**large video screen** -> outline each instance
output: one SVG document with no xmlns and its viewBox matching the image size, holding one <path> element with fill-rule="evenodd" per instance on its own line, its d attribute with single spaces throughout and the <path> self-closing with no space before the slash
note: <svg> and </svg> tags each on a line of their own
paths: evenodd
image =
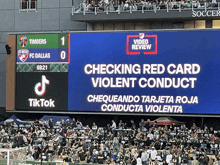
<svg viewBox="0 0 220 165">
<path fill-rule="evenodd" d="M 16 109 L 31 110 L 65 110 L 71 112 L 81 111 L 92 112 L 115 113 L 182 113 L 189 114 L 193 113 L 204 114 L 220 114 L 220 68 L 219 43 L 220 31 L 208 30 L 197 31 L 153 31 L 115 32 L 73 33 L 65 36 L 57 35 L 52 37 L 56 38 L 51 40 L 49 34 L 45 37 L 23 35 L 17 37 L 17 42 L 20 42 L 17 55 L 17 79 L 16 86 L 17 93 Z M 30 84 L 24 90 L 31 96 L 27 96 L 20 87 L 28 81 L 28 77 L 31 79 Z M 23 48 L 21 36 L 28 38 L 25 49 Z M 54 86 L 53 92 L 49 93 L 49 90 L 43 90 Z M 68 45 L 61 47 L 58 45 L 66 44 L 65 41 L 68 41 Z M 30 45 L 30 38 L 32 43 L 35 43 L 37 47 Z M 46 98 L 41 94 L 48 93 Z M 58 100 L 53 103 L 53 97 Z M 59 43 L 50 44 L 57 40 Z M 49 107 L 51 103 L 55 107 Z M 48 102 L 41 101 L 43 98 Z M 20 93 L 26 96 L 19 96 Z M 41 43 L 42 47 L 37 43 Z M 43 68 L 40 72 L 39 68 Z"/>
</svg>

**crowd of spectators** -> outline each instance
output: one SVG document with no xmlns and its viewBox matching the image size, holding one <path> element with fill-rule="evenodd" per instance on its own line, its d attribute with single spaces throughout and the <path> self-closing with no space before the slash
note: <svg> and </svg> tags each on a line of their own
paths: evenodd
<svg viewBox="0 0 220 165">
<path fill-rule="evenodd" d="M 103 11 L 107 12 L 108 11 L 112 12 L 113 11 L 132 11 L 145 10 L 149 10 L 176 9 L 180 9 L 178 8 L 184 9 L 188 9 L 193 7 L 194 9 L 199 8 L 209 8 L 218 7 L 216 0 L 209 1 L 203 0 L 194 0 L 196 1 L 188 0 L 84 0 L 82 4 L 80 6 L 80 10 L 86 12 L 99 12 Z"/>
<path fill-rule="evenodd" d="M 41 160 L 43 156 L 45 160 L 53 159 L 82 164 L 86 163 L 101 164 L 145 165 L 159 165 L 157 164 L 171 165 L 190 164 L 195 165 L 199 164 L 204 165 L 218 165 L 220 162 L 220 156 L 219 152 L 220 146 L 220 132 L 206 126 L 202 129 L 193 124 L 191 128 L 187 128 L 185 124 L 177 126 L 173 125 L 158 126 L 157 123 L 151 124 L 150 120 L 144 121 L 144 118 L 137 125 L 132 119 L 130 123 L 124 123 L 121 119 L 117 124 L 114 120 L 105 127 L 98 127 L 95 122 L 90 126 L 88 125 L 84 126 L 80 121 L 73 118 L 73 122 L 70 123 L 68 119 L 66 121 L 62 120 L 59 126 L 54 126 L 52 117 L 49 121 L 37 120 L 30 126 L 26 125 L 19 127 L 16 123 L 12 123 L 9 125 L 5 123 L 0 126 L 1 148 L 15 148 L 28 146 L 27 160 Z"/>
</svg>

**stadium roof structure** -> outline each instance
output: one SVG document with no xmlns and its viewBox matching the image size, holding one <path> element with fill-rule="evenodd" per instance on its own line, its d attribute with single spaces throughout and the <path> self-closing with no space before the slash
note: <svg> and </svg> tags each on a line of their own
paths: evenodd
<svg viewBox="0 0 220 165">
<path fill-rule="evenodd" d="M 12 116 L 4 121 L 1 121 L 0 124 L 4 124 L 4 123 L 8 124 L 14 122 L 19 125 L 23 124 L 24 125 L 30 125 L 30 123 L 23 121 L 18 118 L 13 114 Z"/>
<path fill-rule="evenodd" d="M 155 121 L 157 121 L 157 125 L 173 125 L 171 124 L 175 125 L 179 125 L 184 123 L 185 122 L 181 122 L 174 119 L 170 117 L 159 117 L 159 118 L 150 122 L 152 124 L 154 124 Z"/>
</svg>

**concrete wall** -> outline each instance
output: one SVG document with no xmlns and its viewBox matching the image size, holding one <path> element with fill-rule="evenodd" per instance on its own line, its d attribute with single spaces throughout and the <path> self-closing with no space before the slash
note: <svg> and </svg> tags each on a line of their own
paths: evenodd
<svg viewBox="0 0 220 165">
<path fill-rule="evenodd" d="M 206 23 L 207 20 L 179 20 L 178 22 L 172 21 L 159 21 L 155 20 L 155 21 L 145 21 L 127 22 L 117 22 L 99 23 L 87 23 L 87 29 L 88 27 L 91 28 L 86 30 L 90 30 L 98 31 L 107 30 L 139 30 L 160 29 L 179 29 L 202 28 L 210 28 L 205 26 L 207 26 Z M 213 21 L 215 26 L 218 27 L 218 21 L 215 22 Z"/>
<path fill-rule="evenodd" d="M 0 107 L 5 107 L 6 105 L 6 54 L 5 47 L 7 37 L 7 33 L 14 32 L 35 32 L 64 31 L 71 30 L 75 31 L 78 30 L 83 31 L 81 30 L 86 30 L 86 23 L 75 22 L 70 20 L 70 15 L 72 11 L 72 0 L 37 0 L 37 12 L 31 11 L 27 13 L 23 11 L 19 13 L 20 4 L 20 0 L 0 0 L 0 23 L 1 21 L 0 28 Z M 81 1 L 76 1 L 75 5 L 77 5 Z"/>
</svg>

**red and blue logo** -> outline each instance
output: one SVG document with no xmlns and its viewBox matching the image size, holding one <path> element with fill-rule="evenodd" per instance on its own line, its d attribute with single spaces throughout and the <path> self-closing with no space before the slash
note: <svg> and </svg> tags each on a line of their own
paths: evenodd
<svg viewBox="0 0 220 165">
<path fill-rule="evenodd" d="M 18 56 L 21 62 L 24 62 L 28 59 L 29 51 L 28 49 L 22 49 L 18 50 Z"/>
<path fill-rule="evenodd" d="M 126 53 L 129 55 L 137 55 L 142 54 L 149 55 L 153 55 L 157 54 L 157 35 L 147 35 L 144 33 L 139 33 L 139 35 L 127 35 Z"/>
</svg>

